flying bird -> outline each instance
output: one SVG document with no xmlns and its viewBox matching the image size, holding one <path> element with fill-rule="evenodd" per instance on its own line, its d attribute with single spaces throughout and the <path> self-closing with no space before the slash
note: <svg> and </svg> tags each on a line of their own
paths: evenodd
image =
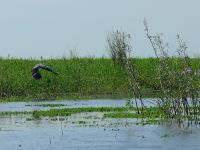
<svg viewBox="0 0 200 150">
<path fill-rule="evenodd" d="M 58 75 L 58 73 L 53 71 L 51 67 L 43 65 L 44 64 L 38 64 L 34 66 L 32 70 L 32 76 L 35 77 L 33 78 L 37 80 L 42 78 L 41 73 L 40 75 L 39 69 L 41 69 L 51 72 L 56 75 Z"/>
</svg>

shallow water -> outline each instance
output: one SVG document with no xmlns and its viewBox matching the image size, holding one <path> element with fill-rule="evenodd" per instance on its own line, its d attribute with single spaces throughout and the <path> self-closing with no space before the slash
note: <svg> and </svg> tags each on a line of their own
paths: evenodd
<svg viewBox="0 0 200 150">
<path fill-rule="evenodd" d="M 70 101 L 64 100 L 45 101 L 27 102 L 0 102 L 0 112 L 11 111 L 24 111 L 43 110 L 48 110 L 53 108 L 51 107 L 35 106 L 33 105 L 44 104 L 63 104 L 66 106 L 56 107 L 52 107 L 56 109 L 59 108 L 69 108 L 88 107 L 118 107 L 125 106 L 126 104 L 126 100 L 116 100 L 104 99 L 100 99 L 98 100 L 68 100 Z M 145 106 L 148 106 L 155 105 L 154 99 L 144 99 Z"/>
<path fill-rule="evenodd" d="M 62 150 L 66 149 L 75 150 L 122 150 L 120 149 L 129 150 L 135 149 L 138 150 L 166 150 L 170 149 L 185 150 L 198 150 L 200 146 L 199 138 L 200 134 L 199 126 L 185 126 L 180 127 L 176 124 L 164 123 L 161 125 L 137 125 L 136 123 L 142 121 L 139 119 L 103 119 L 103 113 L 99 112 L 88 113 L 72 114 L 71 116 L 58 118 L 50 118 L 46 117 L 41 120 L 26 120 L 32 116 L 28 115 L 6 116 L 0 116 L 0 149 L 5 150 L 53 150 L 51 149 Z M 105 106 L 110 107 L 124 106 L 126 101 L 118 100 L 90 100 L 88 101 L 57 101 L 33 102 L 1 103 L 0 106 L 1 111 L 16 111 L 27 110 L 29 111 L 37 109 L 51 109 L 51 108 L 31 106 L 26 106 L 27 104 L 31 105 L 47 103 L 60 104 L 67 104 L 63 107 L 101 107 Z"/>
<path fill-rule="evenodd" d="M 70 125 L 65 121 L 44 121 L 23 123 L 18 121 L 17 123 L 9 125 L 6 128 L 2 128 L 0 132 L 0 144 L 2 149 L 7 150 L 21 149 L 34 150 L 49 150 L 53 149 L 60 150 L 66 149 L 75 150 L 108 150 L 122 150 L 120 149 L 129 150 L 135 149 L 138 150 L 159 150 L 161 149 L 166 150 L 170 149 L 191 150 L 199 149 L 200 144 L 199 141 L 200 132 L 197 127 L 191 128 L 180 128 L 176 126 L 172 126 L 162 125 L 150 125 L 142 126 L 131 124 L 133 125 L 125 125 L 125 120 L 123 119 L 114 119 L 111 121 L 110 119 L 106 120 L 102 121 L 108 123 L 104 126 L 94 126 L 82 125 L 78 124 Z M 121 123 L 123 122 L 124 124 L 116 124 L 116 122 Z M 107 122 L 113 122 L 113 124 L 110 124 Z"/>
</svg>

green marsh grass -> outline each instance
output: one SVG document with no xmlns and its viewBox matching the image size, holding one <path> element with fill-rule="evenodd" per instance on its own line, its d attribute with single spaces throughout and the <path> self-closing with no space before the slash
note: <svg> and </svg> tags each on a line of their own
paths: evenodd
<svg viewBox="0 0 200 150">
<path fill-rule="evenodd" d="M 111 59 L 101 58 L 87 58 L 65 59 L 33 60 L 35 59 L 5 59 L 1 58 L 0 61 L 0 94 L 1 100 L 10 101 L 24 101 L 32 99 L 43 99 L 45 100 L 50 99 L 67 98 L 65 99 L 74 98 L 93 98 L 114 96 L 119 97 L 130 97 L 131 91 L 129 86 L 129 82 L 126 71 L 122 68 L 118 66 L 114 65 Z M 154 91 L 152 91 L 152 87 L 156 88 L 155 81 L 151 79 L 155 76 L 155 69 L 158 67 L 159 63 L 158 59 L 154 58 L 133 58 L 134 64 L 138 69 L 141 75 L 140 78 L 140 84 L 144 87 L 142 90 L 144 96 L 151 97 L 155 96 Z M 34 80 L 31 74 L 31 70 L 34 65 L 40 63 L 42 63 L 51 67 L 61 75 L 55 76 L 48 72 L 41 70 L 42 78 L 41 80 Z M 191 65 L 193 70 L 200 68 L 200 58 L 192 58 L 191 61 Z M 171 58 L 170 61 L 175 63 L 179 58 Z"/>
<path fill-rule="evenodd" d="M 59 97 L 79 97 L 88 97 L 96 95 L 113 95 L 120 92 L 121 94 L 121 90 L 125 91 L 128 89 L 126 79 L 124 78 L 122 70 L 115 68 L 110 59 L 101 59 L 85 58 L 81 59 L 77 58 L 75 59 L 58 59 L 42 60 L 20 59 L 0 59 L 0 70 L 1 74 L 0 83 L 0 96 L 5 98 L 20 97 L 32 98 L 45 99 L 55 99 Z M 40 63 L 50 66 L 59 73 L 59 76 L 55 76 L 48 72 L 41 70 L 41 73 L 43 77 L 41 80 L 34 80 L 31 74 L 31 70 L 34 65 Z"/>
</svg>

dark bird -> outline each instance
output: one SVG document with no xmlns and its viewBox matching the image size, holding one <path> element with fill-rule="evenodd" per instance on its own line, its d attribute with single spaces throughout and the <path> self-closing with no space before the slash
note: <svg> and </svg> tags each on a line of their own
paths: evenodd
<svg viewBox="0 0 200 150">
<path fill-rule="evenodd" d="M 47 71 L 51 72 L 56 75 L 58 75 L 58 73 L 53 71 L 51 67 L 43 65 L 44 64 L 38 64 L 34 66 L 32 70 L 32 76 L 37 80 L 42 78 L 42 77 L 39 71 L 40 68 Z"/>
</svg>

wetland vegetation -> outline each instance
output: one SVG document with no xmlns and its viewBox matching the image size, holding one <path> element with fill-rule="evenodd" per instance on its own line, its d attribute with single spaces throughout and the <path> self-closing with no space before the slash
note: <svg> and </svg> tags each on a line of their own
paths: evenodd
<svg viewBox="0 0 200 150">
<path fill-rule="evenodd" d="M 127 107 L 121 108 L 91 108 L 53 109 L 46 111 L 35 111 L 31 114 L 37 118 L 41 116 L 67 116 L 73 113 L 100 111 L 115 111 L 114 113 L 109 114 L 105 114 L 105 117 L 133 118 L 159 116 L 163 118 L 170 118 L 194 120 L 198 121 L 200 109 L 199 103 L 200 77 L 200 58 L 190 58 L 187 54 L 187 47 L 185 42 L 177 34 L 177 56 L 169 56 L 168 51 L 168 46 L 162 38 L 162 34 L 151 35 L 145 19 L 144 23 L 146 35 L 155 53 L 156 58 L 137 58 L 131 57 L 132 47 L 130 44 L 131 35 L 124 32 L 116 31 L 111 32 L 107 38 L 111 58 L 77 58 L 79 57 L 56 59 L 38 59 L 40 60 L 30 59 L 0 58 L 0 70 L 2 78 L 0 78 L 0 96 L 2 101 L 10 101 L 38 99 L 39 100 L 57 99 L 62 98 L 69 99 L 73 98 L 78 99 L 105 97 L 113 96 L 127 98 Z M 43 78 L 39 80 L 32 79 L 31 70 L 34 65 L 39 63 L 51 66 L 60 76 L 53 76 L 53 75 L 41 70 Z M 152 108 L 145 107 L 143 97 L 156 97 L 157 106 L 153 113 Z M 127 108 L 136 110 L 134 113 L 120 112 Z M 39 106 L 46 107 L 59 107 L 64 105 L 50 105 L 46 104 Z M 31 112 L 21 112 L 25 114 Z M 118 109 L 119 113 L 114 109 Z"/>
<path fill-rule="evenodd" d="M 166 118 L 175 118 L 179 120 L 186 118 L 189 120 L 192 119 L 198 120 L 200 111 L 199 107 L 200 101 L 199 102 L 200 78 L 200 69 L 193 69 L 191 64 L 191 60 L 187 53 L 188 48 L 184 42 L 179 35 L 176 36 L 177 40 L 177 48 L 176 52 L 178 57 L 175 62 L 171 61 L 174 58 L 167 53 L 169 49 L 168 44 L 163 39 L 162 34 L 152 34 L 150 33 L 146 19 L 144 19 L 144 24 L 146 36 L 150 43 L 154 51 L 156 57 L 158 61 L 158 66 L 154 70 L 154 75 L 149 78 L 153 83 L 150 87 L 151 90 L 157 90 L 156 95 L 156 102 L 162 114 Z M 131 35 L 117 30 L 111 33 L 108 37 L 108 43 L 110 50 L 110 54 L 114 64 L 122 67 L 127 74 L 130 89 L 132 92 L 132 99 L 133 101 L 129 100 L 128 103 L 131 107 L 134 100 L 137 110 L 137 114 L 145 114 L 143 98 L 142 93 L 142 89 L 146 89 L 146 85 L 141 83 L 141 77 L 144 75 L 138 70 L 140 70 L 131 59 L 132 46 L 130 44 Z M 139 102 L 142 109 L 140 110 L 138 106 Z"/>
<path fill-rule="evenodd" d="M 73 99 L 77 99 L 109 97 L 130 97 L 131 93 L 132 93 L 129 86 L 129 79 L 126 73 L 123 68 L 112 63 L 112 59 L 104 58 L 85 58 L 63 59 L 42 60 L 20 59 L 12 59 L 0 58 L 0 70 L 2 78 L 0 80 L 0 91 L 1 101 L 24 101 L 34 99 L 55 99 L 60 98 Z M 159 65 L 159 59 L 155 58 L 134 58 L 130 60 L 134 62 L 134 66 L 137 67 L 140 74 L 139 81 L 142 87 L 142 92 L 144 97 L 157 97 L 158 86 L 156 80 L 156 74 L 155 70 Z M 40 81 L 36 81 L 32 78 L 31 74 L 31 70 L 33 66 L 38 63 L 43 63 L 52 66 L 56 71 L 60 73 L 59 77 L 54 76 L 48 73 L 40 71 L 44 77 Z M 197 70 L 200 66 L 200 58 L 192 58 L 190 61 L 192 70 Z M 176 64 L 182 60 L 179 58 L 170 58 L 169 63 L 172 70 L 176 68 Z"/>
<path fill-rule="evenodd" d="M 27 118 L 26 121 L 40 120 L 43 118 L 47 117 L 51 119 L 53 121 L 61 120 L 65 120 L 65 118 L 75 114 L 81 114 L 85 113 L 87 114 L 94 113 L 93 116 L 87 116 L 87 115 L 84 117 L 86 120 L 97 119 L 99 120 L 109 118 L 122 118 L 139 119 L 143 118 L 144 120 L 139 123 L 146 124 L 144 123 L 153 124 L 158 123 L 163 119 L 160 111 L 158 107 L 153 107 L 145 108 L 144 113 L 140 114 L 137 113 L 137 108 L 135 107 L 88 107 L 84 108 L 71 108 L 57 109 L 53 109 L 42 111 L 44 110 L 25 111 L 5 112 L 1 112 L 0 115 L 5 117 L 8 116 L 22 116 L 25 118 Z M 97 113 L 101 113 L 102 118 L 98 116 Z M 82 120 L 78 120 L 79 123 Z"/>
</svg>

